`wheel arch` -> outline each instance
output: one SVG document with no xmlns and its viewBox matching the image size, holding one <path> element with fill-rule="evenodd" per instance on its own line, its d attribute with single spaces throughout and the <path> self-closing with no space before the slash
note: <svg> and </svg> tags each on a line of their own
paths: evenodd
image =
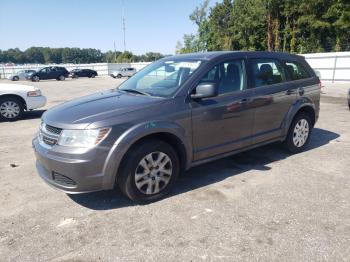
<svg viewBox="0 0 350 262">
<path fill-rule="evenodd" d="M 301 101 L 299 101 L 291 107 L 291 108 L 288 113 L 284 122 L 283 129 L 283 133 L 285 137 L 287 136 L 289 128 L 293 121 L 296 116 L 301 113 L 305 113 L 309 115 L 311 119 L 312 123 L 312 126 L 314 126 L 316 122 L 316 110 L 314 105 L 311 101 L 305 100 Z"/>
<path fill-rule="evenodd" d="M 167 143 L 174 148 L 179 157 L 181 170 L 185 170 L 188 169 L 192 160 L 192 145 L 186 136 L 185 129 L 175 123 L 161 122 L 150 122 L 146 123 L 143 123 L 124 132 L 116 141 L 110 151 L 105 162 L 103 172 L 104 176 L 103 187 L 110 190 L 114 185 L 117 178 L 121 163 L 122 163 L 127 153 L 131 148 L 144 141 L 150 139 L 157 139 Z"/>
<path fill-rule="evenodd" d="M 1 96 L 0 94 L 0 99 L 4 98 L 9 97 L 15 98 L 19 100 L 23 103 L 24 109 L 27 110 L 27 104 L 25 100 L 22 96 L 15 94 L 2 94 Z"/>
</svg>

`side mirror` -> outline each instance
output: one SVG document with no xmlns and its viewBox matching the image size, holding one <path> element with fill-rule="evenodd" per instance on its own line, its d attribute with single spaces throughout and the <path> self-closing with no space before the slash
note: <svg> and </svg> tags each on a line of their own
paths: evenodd
<svg viewBox="0 0 350 262">
<path fill-rule="evenodd" d="M 205 83 L 201 83 L 196 87 L 195 92 L 195 94 L 191 94 L 191 98 L 194 99 L 198 99 L 214 97 L 218 95 L 218 88 L 216 84 L 215 83 L 207 82 L 203 82 Z"/>
</svg>

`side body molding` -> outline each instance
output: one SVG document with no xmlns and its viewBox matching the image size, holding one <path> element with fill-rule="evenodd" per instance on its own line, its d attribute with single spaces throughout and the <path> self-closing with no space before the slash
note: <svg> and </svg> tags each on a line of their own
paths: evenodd
<svg viewBox="0 0 350 262">
<path fill-rule="evenodd" d="M 186 153 L 186 158 L 185 168 L 188 169 L 192 162 L 192 153 L 193 155 L 192 147 L 191 130 L 186 130 L 182 127 L 176 123 L 172 122 L 164 121 L 150 121 L 148 122 L 144 122 L 136 125 L 126 131 L 119 137 L 110 150 L 104 165 L 103 170 L 104 179 L 103 180 L 103 185 L 104 189 L 112 189 L 115 183 L 117 174 L 122 160 L 124 156 L 133 144 L 139 140 L 143 138 L 154 134 L 161 133 L 165 133 L 170 134 L 177 137 L 178 140 L 181 141 Z"/>
</svg>

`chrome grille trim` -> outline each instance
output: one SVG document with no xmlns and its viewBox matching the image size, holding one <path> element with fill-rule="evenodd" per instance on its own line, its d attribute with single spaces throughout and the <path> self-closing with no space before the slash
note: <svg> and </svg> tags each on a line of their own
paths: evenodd
<svg viewBox="0 0 350 262">
<path fill-rule="evenodd" d="M 51 126 L 44 123 L 42 123 L 40 127 L 39 134 L 39 140 L 42 144 L 42 145 L 51 147 L 57 144 L 59 137 L 62 131 L 62 129 Z"/>
<path fill-rule="evenodd" d="M 61 128 L 58 128 L 45 124 L 45 130 L 50 133 L 54 134 L 59 135 L 61 134 L 62 130 Z"/>
</svg>

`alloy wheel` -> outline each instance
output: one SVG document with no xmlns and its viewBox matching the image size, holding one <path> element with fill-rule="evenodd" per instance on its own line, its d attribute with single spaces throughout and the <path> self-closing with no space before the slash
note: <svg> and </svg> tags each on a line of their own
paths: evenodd
<svg viewBox="0 0 350 262">
<path fill-rule="evenodd" d="M 135 174 L 135 183 L 138 190 L 142 193 L 147 195 L 151 195 L 156 194 L 160 192 L 167 186 L 170 181 L 173 171 L 172 161 L 168 155 L 162 152 L 152 152 L 141 159 L 136 169 Z"/>
<path fill-rule="evenodd" d="M 296 147 L 302 147 L 306 142 L 308 138 L 309 134 L 309 125 L 307 120 L 305 119 L 300 119 L 295 126 L 293 133 L 293 142 Z"/>
</svg>

